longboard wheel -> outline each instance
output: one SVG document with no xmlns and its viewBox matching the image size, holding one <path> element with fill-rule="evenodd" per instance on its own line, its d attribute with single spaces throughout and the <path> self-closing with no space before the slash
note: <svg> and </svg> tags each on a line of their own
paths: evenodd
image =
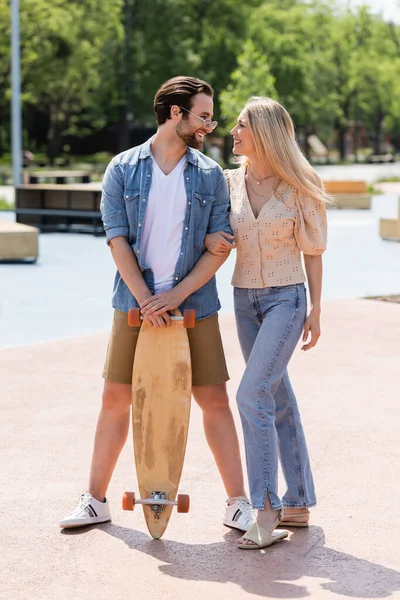
<svg viewBox="0 0 400 600">
<path fill-rule="evenodd" d="M 122 506 L 123 510 L 126 510 L 133 511 L 135 507 L 135 493 L 133 492 L 124 492 L 122 499 Z"/>
<path fill-rule="evenodd" d="M 177 512 L 180 513 L 188 513 L 190 508 L 190 499 L 189 495 L 183 494 L 179 494 L 177 498 Z"/>
<path fill-rule="evenodd" d="M 196 311 L 193 309 L 186 309 L 185 311 L 184 309 L 183 320 L 183 324 L 185 328 L 194 328 L 196 323 Z"/>
<path fill-rule="evenodd" d="M 140 327 L 141 323 L 140 313 L 140 309 L 138 308 L 130 308 L 128 312 L 128 325 L 131 327 Z"/>
</svg>

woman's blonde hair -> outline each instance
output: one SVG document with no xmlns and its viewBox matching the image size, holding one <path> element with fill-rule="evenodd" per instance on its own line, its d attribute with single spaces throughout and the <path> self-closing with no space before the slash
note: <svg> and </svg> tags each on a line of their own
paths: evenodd
<svg viewBox="0 0 400 600">
<path fill-rule="evenodd" d="M 268 172 L 272 172 L 304 194 L 310 196 L 318 201 L 331 202 L 330 196 L 326 193 L 321 179 L 303 154 L 296 140 L 294 127 L 291 117 L 285 108 L 275 100 L 267 97 L 252 97 L 246 103 L 244 108 L 258 159 Z M 248 157 L 243 157 L 240 161 L 243 166 L 248 167 L 250 163 Z"/>
</svg>

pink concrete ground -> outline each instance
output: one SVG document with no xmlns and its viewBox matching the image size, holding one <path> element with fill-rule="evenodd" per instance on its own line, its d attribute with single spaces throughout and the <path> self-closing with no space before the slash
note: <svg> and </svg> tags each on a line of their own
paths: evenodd
<svg viewBox="0 0 400 600">
<path fill-rule="evenodd" d="M 85 486 L 102 384 L 100 374 L 107 341 L 106 335 L 97 335 L 0 351 L 1 399 L 1 429 L 0 444 L 2 475 L 0 503 L 0 599 L 105 600 L 124 598 L 191 599 L 298 598 L 400 598 L 399 461 L 400 373 L 400 305 L 359 300 L 328 303 L 323 310 L 323 335 L 317 348 L 306 354 L 297 350 L 291 364 L 291 377 L 300 401 L 318 493 L 319 506 L 312 511 L 312 524 L 308 530 L 292 530 L 289 540 L 264 551 L 241 551 L 235 548 L 236 534 L 220 525 L 225 494 L 203 435 L 200 411 L 193 405 L 189 443 L 180 491 L 191 494 L 192 510 L 188 515 L 174 514 L 163 540 L 155 541 L 148 537 L 141 508 L 132 513 L 123 513 L 120 500 L 124 489 L 137 489 L 134 471 L 132 441 L 127 442 L 108 492 L 114 522 L 96 527 L 62 532 L 57 525 Z M 232 379 L 229 388 L 232 404 L 243 366 L 232 316 L 220 317 Z"/>
</svg>

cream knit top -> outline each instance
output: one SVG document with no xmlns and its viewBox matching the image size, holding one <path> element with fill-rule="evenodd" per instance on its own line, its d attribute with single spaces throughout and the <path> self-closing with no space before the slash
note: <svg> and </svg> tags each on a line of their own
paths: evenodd
<svg viewBox="0 0 400 600">
<path fill-rule="evenodd" d="M 237 242 L 236 263 L 231 285 L 241 288 L 261 288 L 301 283 L 306 280 L 301 261 L 301 253 L 312 255 L 320 255 L 326 250 L 327 226 L 325 205 L 322 201 L 318 202 L 310 197 L 301 194 L 291 185 L 281 180 L 270 199 L 265 204 L 256 219 L 251 207 L 245 183 L 245 168 L 241 167 L 234 170 L 225 171 L 230 191 L 231 204 L 230 223 Z"/>
</svg>

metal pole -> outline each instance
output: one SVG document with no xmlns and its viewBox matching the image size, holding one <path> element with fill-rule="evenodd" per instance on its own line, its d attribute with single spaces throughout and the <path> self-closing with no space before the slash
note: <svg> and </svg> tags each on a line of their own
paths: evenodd
<svg viewBox="0 0 400 600">
<path fill-rule="evenodd" d="M 19 0 L 12 0 L 11 27 L 11 69 L 12 91 L 11 111 L 12 119 L 12 148 L 13 176 L 14 186 L 18 186 L 21 184 L 22 168 L 22 140 L 21 117 L 21 104 L 20 95 L 21 91 L 20 78 L 20 34 L 19 11 Z"/>
</svg>

